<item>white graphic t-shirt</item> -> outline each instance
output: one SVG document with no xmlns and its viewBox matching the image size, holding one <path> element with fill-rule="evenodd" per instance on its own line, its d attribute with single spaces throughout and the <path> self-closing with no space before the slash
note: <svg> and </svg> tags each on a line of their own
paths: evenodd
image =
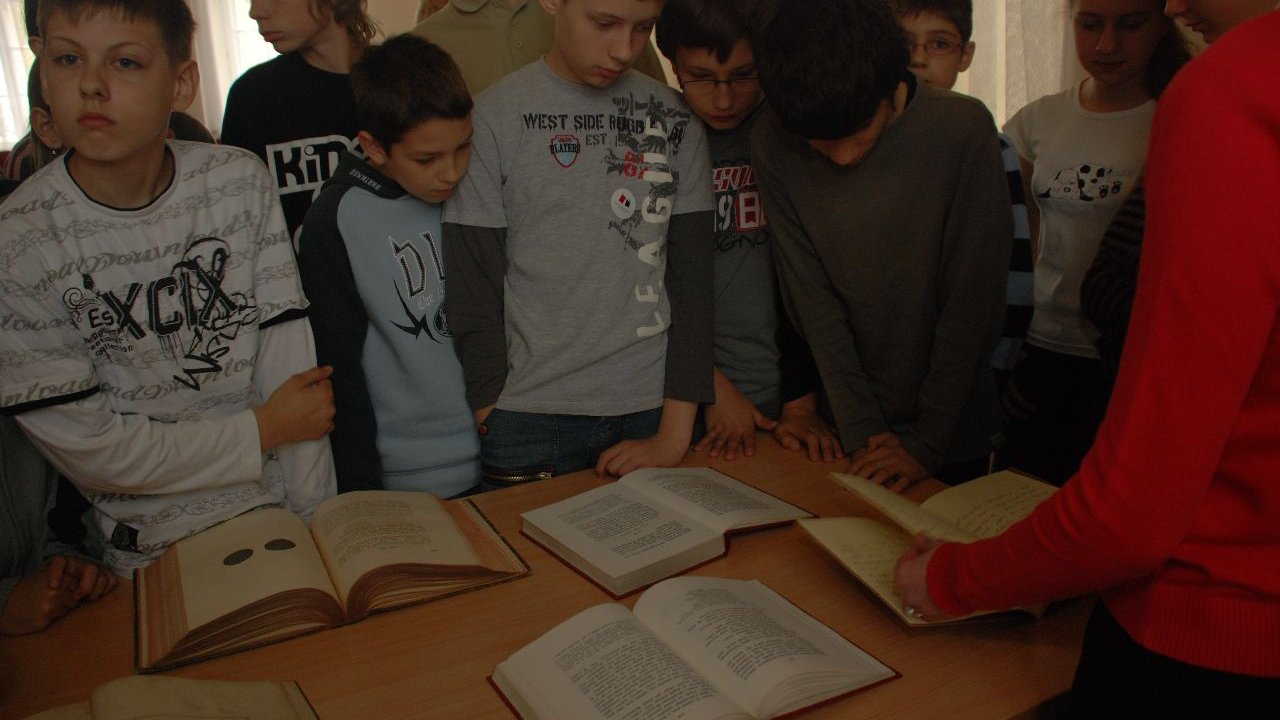
<svg viewBox="0 0 1280 720">
<path fill-rule="evenodd" d="M 1150 128 L 1155 109 L 1155 100 L 1126 111 L 1104 113 L 1088 111 L 1080 106 L 1077 86 L 1062 93 L 1042 98 L 1021 109 L 1003 128 L 1020 155 L 1034 166 L 1031 181 L 1034 200 L 1040 208 L 1039 253 L 1034 270 L 1035 308 L 1027 338 L 1042 348 L 1075 356 L 1097 358 L 1097 331 L 1080 310 L 1080 289 L 1085 274 L 1094 259 L 1103 236 L 1114 215 L 1143 172 Z"/>
<path fill-rule="evenodd" d="M 675 90 L 630 70 L 605 90 L 568 83 L 540 61 L 515 72 L 477 98 L 472 163 L 455 196 L 446 204 L 444 221 L 469 226 L 507 229 L 504 311 L 510 369 L 497 407 L 522 412 L 615 416 L 659 407 L 663 398 L 667 330 L 672 319 L 665 285 L 667 224 L 672 215 L 712 210 L 709 155 L 704 130 Z"/>
<path fill-rule="evenodd" d="M 142 209 L 118 210 L 95 203 L 79 189 L 60 161 L 23 183 L 0 209 L 0 359 L 0 407 L 24 420 L 35 441 L 95 505 L 96 523 L 108 543 L 107 560 L 119 570 L 143 565 L 172 541 L 257 506 L 283 502 L 304 515 L 335 488 L 327 441 L 292 444 L 262 455 L 253 410 L 286 376 L 315 365 L 302 293 L 287 232 L 264 166 L 240 148 L 171 141 L 176 177 L 164 194 Z"/>
</svg>

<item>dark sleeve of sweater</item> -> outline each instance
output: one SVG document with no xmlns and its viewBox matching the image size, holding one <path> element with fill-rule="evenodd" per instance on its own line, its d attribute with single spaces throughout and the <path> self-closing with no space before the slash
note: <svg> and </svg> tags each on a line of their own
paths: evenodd
<svg viewBox="0 0 1280 720">
<path fill-rule="evenodd" d="M 752 157 L 773 240 L 773 250 L 782 299 L 788 314 L 800 336 L 807 342 L 827 392 L 842 446 L 851 451 L 865 447 L 867 438 L 888 429 L 849 329 L 848 314 L 795 210 L 782 177 L 785 168 L 774 168 L 771 151 L 776 153 L 776 137 L 758 124 L 753 134 Z"/>
<path fill-rule="evenodd" d="M 448 285 L 448 316 L 456 353 L 463 368 L 467 400 L 473 410 L 495 404 L 506 382 L 508 364 L 504 312 L 504 281 L 506 269 L 506 228 L 489 228 L 445 223 L 443 227 L 444 261 Z"/>
<path fill-rule="evenodd" d="M 817 390 L 820 384 L 817 366 L 807 344 L 799 334 L 784 308 L 780 308 L 778 328 L 774 337 L 780 353 L 780 398 L 782 405 L 801 398 Z"/>
<path fill-rule="evenodd" d="M 377 449 L 377 424 L 362 364 L 362 355 L 369 322 L 365 308 L 358 292 L 337 219 L 341 194 L 322 193 L 313 204 L 301 229 L 299 269 L 304 291 L 310 301 L 309 316 L 315 339 L 318 364 L 333 366 L 332 383 L 336 413 L 330 439 L 339 492 L 383 488 L 380 456 Z"/>
<path fill-rule="evenodd" d="M 1115 371 L 1118 367 L 1123 348 L 1136 291 L 1140 256 L 1145 222 L 1146 208 L 1144 187 L 1141 179 L 1120 208 L 1103 236 L 1097 255 L 1085 275 L 1081 289 L 1081 303 L 1084 314 L 1100 330 L 1097 347 L 1105 365 Z"/>
<path fill-rule="evenodd" d="M 1011 202 L 997 138 L 993 126 L 981 122 L 965 140 L 963 170 L 948 212 L 944 233 L 938 316 L 934 329 L 929 368 L 918 393 L 919 415 L 908 431 L 899 434 L 903 447 L 931 473 L 943 463 L 974 389 L 975 378 L 989 367 L 992 345 L 1001 329 L 1007 296 L 1007 279 L 1013 231 Z"/>
<path fill-rule="evenodd" d="M 664 398 L 700 403 L 714 403 L 713 368 L 714 302 L 712 286 L 712 270 L 714 217 L 711 211 L 673 215 L 668 226 L 667 245 L 668 251 L 665 278 L 671 310 L 671 323 L 668 336 Z"/>
</svg>

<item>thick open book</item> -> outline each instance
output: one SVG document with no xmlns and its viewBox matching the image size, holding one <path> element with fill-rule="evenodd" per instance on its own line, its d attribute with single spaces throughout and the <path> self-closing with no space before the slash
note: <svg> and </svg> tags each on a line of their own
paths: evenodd
<svg viewBox="0 0 1280 720">
<path fill-rule="evenodd" d="M 800 517 L 810 517 L 810 513 L 709 468 L 648 468 L 629 473 L 617 481 L 523 514 L 523 533 L 557 555 L 616 598 L 725 554 L 725 533 L 783 523 Z"/>
<path fill-rule="evenodd" d="M 95 689 L 89 702 L 61 707 L 31 716 L 26 720 L 155 720 L 159 719 L 212 720 L 316 720 L 316 715 L 295 682 L 198 680 L 157 676 L 131 676 L 107 683 Z"/>
<path fill-rule="evenodd" d="M 557 720 L 565 718 L 626 718 L 630 720 L 746 720 L 778 717 L 898 677 L 897 673 L 759 582 L 692 576 L 664 580 L 641 594 L 633 612 L 618 604 L 598 605 L 573 616 L 496 666 L 492 681 L 523 720 Z"/>
<path fill-rule="evenodd" d="M 968 542 L 997 535 L 1015 522 L 1029 515 L 1034 508 L 1054 493 L 1056 488 L 1035 479 L 1010 471 L 1003 471 L 945 489 L 919 505 L 885 488 L 857 476 L 832 473 L 836 481 L 862 498 L 898 526 L 893 527 L 872 518 L 849 517 L 800 520 L 800 526 L 875 594 L 905 622 L 911 625 L 937 624 L 904 614 L 902 602 L 894 590 L 895 563 L 918 533 L 945 541 Z M 1019 608 L 1039 618 L 1045 607 Z M 966 618 L 990 613 L 976 613 Z"/>
<path fill-rule="evenodd" d="M 175 543 L 154 563 L 135 574 L 138 669 L 148 671 L 193 662 L 360 619 L 372 613 L 494 583 L 527 573 L 527 568 L 469 501 L 445 502 L 427 493 L 370 491 L 338 495 L 317 506 L 310 529 L 294 514 L 279 508 L 260 509 L 242 515 Z"/>
</svg>

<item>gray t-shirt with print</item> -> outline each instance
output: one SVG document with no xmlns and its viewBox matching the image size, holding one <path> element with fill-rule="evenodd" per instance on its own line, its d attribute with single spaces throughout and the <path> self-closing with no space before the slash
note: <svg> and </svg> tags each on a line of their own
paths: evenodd
<svg viewBox="0 0 1280 720">
<path fill-rule="evenodd" d="M 447 224 L 507 229 L 503 309 L 508 351 L 508 375 L 497 406 L 514 411 L 587 415 L 618 415 L 659 407 L 663 398 L 667 331 L 672 319 L 664 281 L 668 221 L 673 215 L 712 210 L 709 160 L 704 130 L 675 91 L 635 72 L 627 72 L 607 90 L 575 85 L 557 77 L 543 61 L 517 71 L 478 97 L 473 118 L 475 132 L 471 168 L 444 211 Z"/>
<path fill-rule="evenodd" d="M 714 272 L 715 326 L 714 350 L 716 367 L 767 416 L 776 418 L 780 411 L 781 354 L 777 340 L 779 309 L 777 284 L 768 229 L 751 159 L 750 137 L 756 118 L 760 115 L 762 104 L 735 129 L 708 132 L 712 163 L 712 182 L 716 208 Z"/>
</svg>

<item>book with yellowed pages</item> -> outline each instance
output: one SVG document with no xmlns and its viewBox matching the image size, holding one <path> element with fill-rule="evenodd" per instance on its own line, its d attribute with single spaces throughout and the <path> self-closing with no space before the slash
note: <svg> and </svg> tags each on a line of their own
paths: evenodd
<svg viewBox="0 0 1280 720">
<path fill-rule="evenodd" d="M 616 597 L 621 596 L 726 554 L 725 533 L 772 526 L 811 515 L 807 512 L 710 468 L 648 468 L 634 471 L 613 482 L 572 497 L 522 514 L 522 532 Z"/>
<path fill-rule="evenodd" d="M 194 662 L 361 619 L 366 615 L 503 581 L 528 573 L 527 567 L 470 501 L 444 501 L 426 493 L 381 491 L 351 492 L 328 499 L 316 508 L 310 528 L 296 515 L 276 507 L 248 512 L 173 544 L 160 558 L 135 574 L 135 610 L 137 618 L 137 666 L 143 672 Z"/>
<path fill-rule="evenodd" d="M 947 541 L 968 542 L 997 535 L 1032 512 L 1035 507 L 1053 494 L 1056 488 L 1033 478 L 1010 471 L 1003 471 L 948 488 L 917 504 L 881 486 L 854 475 L 831 473 L 836 481 L 860 497 L 894 523 L 896 528 L 872 518 L 850 517 L 807 519 L 798 522 L 802 529 L 876 595 L 905 622 L 913 626 L 938 623 L 906 615 L 900 598 L 894 590 L 894 576 L 897 559 L 907 550 L 916 534 L 922 533 L 931 538 Z M 1044 605 L 1017 609 L 1039 617 L 1045 610 Z M 960 620 L 993 613 L 983 612 L 946 621 Z"/>
<path fill-rule="evenodd" d="M 643 592 L 632 611 L 619 604 L 601 604 L 578 613 L 519 650 L 497 666 L 490 681 L 522 720 L 558 720 L 562 718 L 629 718 L 633 720 L 745 720 L 776 718 L 898 678 L 897 673 L 760 582 L 696 576 L 667 579 Z"/>
<path fill-rule="evenodd" d="M 154 720 L 162 718 L 180 718 L 190 720 L 316 720 L 316 714 L 295 682 L 198 680 L 158 676 L 132 676 L 106 683 L 94 690 L 89 702 L 61 707 L 31 716 L 26 720 Z"/>
</svg>

